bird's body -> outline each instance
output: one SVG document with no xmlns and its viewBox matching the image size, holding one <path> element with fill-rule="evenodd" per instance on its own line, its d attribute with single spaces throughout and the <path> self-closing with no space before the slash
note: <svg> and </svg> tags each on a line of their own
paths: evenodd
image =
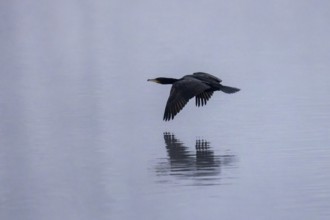
<svg viewBox="0 0 330 220">
<path fill-rule="evenodd" d="M 196 72 L 191 75 L 187 75 L 179 79 L 161 77 L 153 79 L 149 79 L 147 80 L 162 84 L 172 84 L 172 86 L 168 100 L 165 109 L 163 120 L 167 121 L 173 119 L 176 114 L 179 113 L 191 98 L 195 97 L 196 101 L 196 106 L 203 106 L 212 96 L 214 91 L 222 91 L 226 93 L 234 93 L 241 90 L 233 87 L 224 86 L 219 83 L 223 82 L 218 78 L 210 74 L 201 72 Z"/>
</svg>

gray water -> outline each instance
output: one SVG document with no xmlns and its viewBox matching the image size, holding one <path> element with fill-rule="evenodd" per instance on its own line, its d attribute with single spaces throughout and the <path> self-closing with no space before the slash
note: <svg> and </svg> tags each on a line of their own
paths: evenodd
<svg viewBox="0 0 330 220">
<path fill-rule="evenodd" d="M 326 1 L 151 1 L 1 1 L 0 14 L 0 214 L 0 220 L 93 219 L 275 219 L 323 220 L 330 218 L 330 25 L 330 3 Z M 170 122 L 161 121 L 170 86 L 147 82 L 148 78 L 164 76 L 177 78 L 197 71 L 205 71 L 221 78 L 224 84 L 241 88 L 240 92 L 231 95 L 216 92 L 205 107 L 196 108 L 193 100 Z"/>
</svg>

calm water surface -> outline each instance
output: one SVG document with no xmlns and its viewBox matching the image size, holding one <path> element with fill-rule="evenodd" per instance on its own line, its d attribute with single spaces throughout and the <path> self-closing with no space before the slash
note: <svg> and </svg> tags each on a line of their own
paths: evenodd
<svg viewBox="0 0 330 220">
<path fill-rule="evenodd" d="M 0 219 L 32 219 L 222 219 L 274 219 L 325 220 L 330 218 L 330 64 L 330 39 L 328 3 L 316 5 L 313 1 L 272 3 L 236 1 L 230 3 L 210 0 L 205 3 L 167 2 L 162 5 L 145 1 L 130 4 L 116 1 L 85 1 L 81 3 L 66 1 L 41 3 L 33 0 L 28 4 L 13 1 L 2 3 L 0 69 Z M 217 91 L 205 107 L 197 108 L 192 100 L 171 122 L 162 122 L 162 116 L 170 87 L 147 82 L 148 78 L 160 76 L 178 77 L 196 71 L 210 72 L 223 80 L 224 84 L 241 88 L 239 93 L 228 95 Z"/>
</svg>

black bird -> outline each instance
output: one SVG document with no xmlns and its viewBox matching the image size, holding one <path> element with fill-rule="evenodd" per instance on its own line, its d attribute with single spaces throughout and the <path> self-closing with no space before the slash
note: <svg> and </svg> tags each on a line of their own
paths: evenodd
<svg viewBox="0 0 330 220">
<path fill-rule="evenodd" d="M 167 121 L 173 119 L 175 115 L 181 111 L 181 110 L 191 98 L 196 97 L 196 106 L 201 106 L 205 105 L 212 95 L 214 91 L 221 91 L 228 94 L 238 92 L 240 89 L 232 87 L 221 85 L 222 80 L 210 74 L 202 72 L 196 72 L 191 75 L 187 75 L 179 79 L 161 77 L 153 79 L 147 79 L 150 81 L 162 84 L 172 84 L 172 86 L 168 100 L 165 109 L 163 120 Z"/>
</svg>

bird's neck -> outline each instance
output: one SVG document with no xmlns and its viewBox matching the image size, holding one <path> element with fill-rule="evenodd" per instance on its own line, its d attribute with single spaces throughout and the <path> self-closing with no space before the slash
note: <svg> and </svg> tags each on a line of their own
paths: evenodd
<svg viewBox="0 0 330 220">
<path fill-rule="evenodd" d="M 161 77 L 160 79 L 159 77 L 159 83 L 162 84 L 172 84 L 178 81 L 178 79 L 172 78 Z"/>
</svg>

